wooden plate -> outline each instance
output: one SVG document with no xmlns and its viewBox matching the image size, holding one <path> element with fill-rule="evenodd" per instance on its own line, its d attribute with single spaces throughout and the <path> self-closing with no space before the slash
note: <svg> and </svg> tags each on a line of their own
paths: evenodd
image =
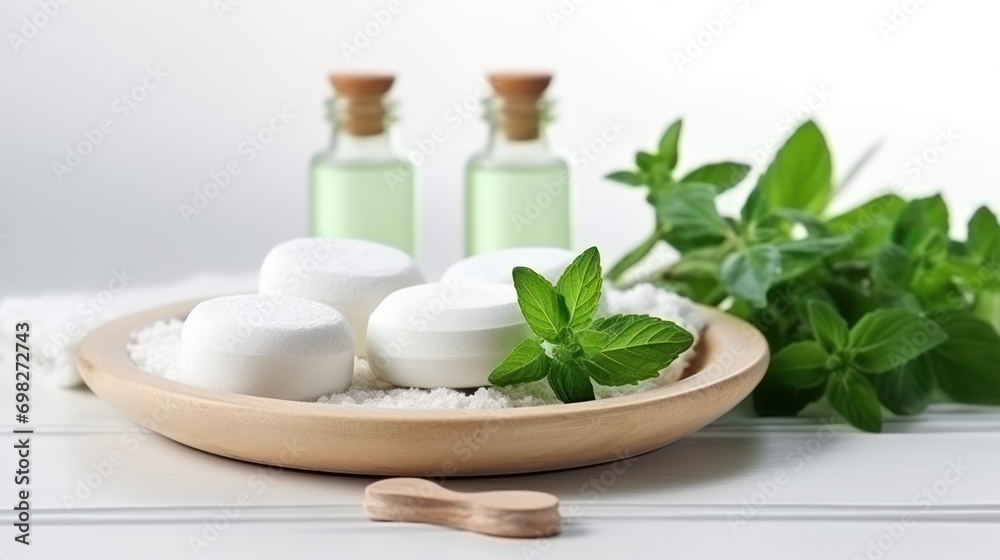
<svg viewBox="0 0 1000 560">
<path fill-rule="evenodd" d="M 97 328 L 80 343 L 76 362 L 85 382 L 95 393 L 141 424 L 182 444 L 225 457 L 291 468 L 353 474 L 435 477 L 523 473 L 592 465 L 641 454 L 665 446 L 717 419 L 748 395 L 761 379 L 769 361 L 768 345 L 760 332 L 746 322 L 702 306 L 708 324 L 699 344 L 698 356 L 682 381 L 646 391 L 592 402 L 494 410 L 416 410 L 368 408 L 268 399 L 188 386 L 141 371 L 132 362 L 125 348 L 131 333 L 162 319 L 185 317 L 198 301 L 187 301 L 127 316 Z"/>
</svg>

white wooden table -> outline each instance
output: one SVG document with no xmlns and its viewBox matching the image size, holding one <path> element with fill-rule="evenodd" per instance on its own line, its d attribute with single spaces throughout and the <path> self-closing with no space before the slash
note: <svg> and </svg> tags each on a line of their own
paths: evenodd
<svg viewBox="0 0 1000 560">
<path fill-rule="evenodd" d="M 31 547 L 13 543 L 13 509 L 4 510 L 2 558 L 127 558 L 131 559 L 238 558 L 516 558 L 727 557 L 772 559 L 867 558 L 999 558 L 1000 531 L 1000 410 L 941 404 L 917 420 L 889 420 L 885 434 L 871 435 L 822 420 L 822 411 L 807 419 L 759 419 L 739 409 L 707 428 L 667 448 L 622 463 L 534 475 L 448 480 L 444 485 L 459 490 L 531 488 L 558 494 L 566 530 L 552 540 L 507 540 L 423 525 L 371 522 L 362 515 L 359 501 L 370 478 L 278 470 L 216 457 L 176 443 L 137 426 L 88 391 L 39 387 L 34 387 Z M 14 424 L 4 423 L 2 468 L 13 471 Z M 7 509 L 14 500 L 13 478 L 4 473 L 2 496 Z"/>
</svg>

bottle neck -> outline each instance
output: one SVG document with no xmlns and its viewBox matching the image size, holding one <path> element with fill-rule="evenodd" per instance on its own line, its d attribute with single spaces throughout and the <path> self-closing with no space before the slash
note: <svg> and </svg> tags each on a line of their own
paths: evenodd
<svg viewBox="0 0 1000 560">
<path fill-rule="evenodd" d="M 490 128 L 487 151 L 492 155 L 506 159 L 530 159 L 551 154 L 546 128 L 550 118 L 550 104 L 545 100 L 512 100 L 496 97 L 485 101 L 485 118 Z"/>
<path fill-rule="evenodd" d="M 328 116 L 332 126 L 330 150 L 340 159 L 359 160 L 383 160 L 395 158 L 391 112 L 391 107 L 385 102 L 360 104 L 334 97 L 328 104 L 329 111 Z"/>
</svg>

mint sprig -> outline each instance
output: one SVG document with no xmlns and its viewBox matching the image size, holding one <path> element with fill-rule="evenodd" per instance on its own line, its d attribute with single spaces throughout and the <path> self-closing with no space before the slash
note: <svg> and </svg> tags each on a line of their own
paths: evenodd
<svg viewBox="0 0 1000 560">
<path fill-rule="evenodd" d="M 754 408 L 760 415 L 793 415 L 822 397 L 854 425 L 873 432 L 881 429 L 883 407 L 896 414 L 921 413 L 939 391 L 959 402 L 1000 405 L 1000 279 L 1000 224 L 995 213 L 983 206 L 969 220 L 967 240 L 952 239 L 949 207 L 940 195 L 910 201 L 887 193 L 839 215 L 831 214 L 828 203 L 837 195 L 833 159 L 826 139 L 817 125 L 809 120 L 796 129 L 763 170 L 739 214 L 726 216 L 717 209 L 716 196 L 744 180 L 750 167 L 728 162 L 706 165 L 677 178 L 681 124 L 678 120 L 664 132 L 656 153 L 639 152 L 635 170 L 615 172 L 607 178 L 646 190 L 657 221 L 654 230 L 612 268 L 609 277 L 612 281 L 641 262 L 656 245 L 664 242 L 680 253 L 679 259 L 651 281 L 703 304 L 716 305 L 757 325 L 767 337 L 773 358 L 769 371 L 753 394 Z"/>
<path fill-rule="evenodd" d="M 825 385 L 825 395 L 832 406 L 853 424 L 867 431 L 878 432 L 882 430 L 882 416 L 876 389 L 872 382 L 872 378 L 901 368 L 917 357 L 943 343 L 947 338 L 944 332 L 932 321 L 912 312 L 899 309 L 884 309 L 867 313 L 849 332 L 846 323 L 829 303 L 814 300 L 808 303 L 808 317 L 814 339 L 789 344 L 774 356 L 769 371 L 770 380 L 796 389 L 806 389 Z"/>
<path fill-rule="evenodd" d="M 490 373 L 489 382 L 497 387 L 546 379 L 556 396 L 565 403 L 595 400 L 593 382 L 606 386 L 634 385 L 643 380 L 653 378 L 693 344 L 693 335 L 674 323 L 646 315 L 620 315 L 595 319 L 601 295 L 602 277 L 599 251 L 593 246 L 576 258 L 567 268 L 554 286 L 543 277 L 526 267 L 516 267 L 512 272 L 519 305 L 529 327 L 536 336 L 523 341 Z M 548 352 L 542 341 L 548 343 Z"/>
</svg>

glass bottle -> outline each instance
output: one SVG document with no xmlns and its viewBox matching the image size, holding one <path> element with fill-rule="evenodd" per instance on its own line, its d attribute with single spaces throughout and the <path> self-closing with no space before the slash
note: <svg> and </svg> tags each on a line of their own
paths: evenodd
<svg viewBox="0 0 1000 560">
<path fill-rule="evenodd" d="M 415 255 L 416 241 L 414 167 L 394 151 L 390 126 L 393 119 L 392 107 L 385 97 L 393 82 L 392 75 L 335 74 L 330 77 L 336 94 L 329 104 L 333 135 L 330 148 L 316 155 L 311 162 L 311 235 L 364 239 L 396 247 Z"/>
<path fill-rule="evenodd" d="M 569 248 L 571 242 L 570 181 L 569 167 L 563 159 L 551 150 L 545 135 L 545 126 L 549 120 L 551 104 L 542 96 L 552 77 L 547 74 L 492 74 L 489 78 L 495 95 L 485 102 L 486 119 L 490 127 L 489 141 L 484 151 L 472 157 L 467 167 L 465 198 L 465 248 L 468 255 L 504 248 L 540 246 Z"/>
</svg>

